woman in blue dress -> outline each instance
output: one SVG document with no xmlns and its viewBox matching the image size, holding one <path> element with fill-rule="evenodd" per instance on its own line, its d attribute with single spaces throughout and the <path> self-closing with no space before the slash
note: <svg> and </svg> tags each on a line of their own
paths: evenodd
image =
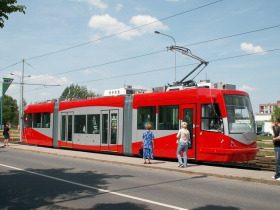
<svg viewBox="0 0 280 210">
<path fill-rule="evenodd" d="M 152 131 L 150 131 L 152 127 L 151 124 L 148 124 L 146 127 L 147 131 L 144 132 L 142 136 L 143 148 L 143 154 L 144 164 L 147 164 L 146 159 L 148 159 L 148 164 L 151 164 L 150 159 L 153 159 L 153 153 L 154 141 L 155 137 Z"/>
</svg>

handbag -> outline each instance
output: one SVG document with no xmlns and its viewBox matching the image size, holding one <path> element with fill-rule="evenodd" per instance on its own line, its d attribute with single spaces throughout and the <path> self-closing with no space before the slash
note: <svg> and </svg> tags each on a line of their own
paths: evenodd
<svg viewBox="0 0 280 210">
<path fill-rule="evenodd" d="M 188 139 L 188 149 L 191 149 L 192 147 L 192 143 L 191 139 Z"/>
<path fill-rule="evenodd" d="M 142 157 L 143 157 L 143 148 L 140 148 L 139 151 L 139 156 Z"/>
</svg>

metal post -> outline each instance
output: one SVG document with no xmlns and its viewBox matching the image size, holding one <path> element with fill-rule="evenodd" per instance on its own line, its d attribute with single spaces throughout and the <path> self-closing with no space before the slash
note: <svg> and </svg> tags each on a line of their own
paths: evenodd
<svg viewBox="0 0 280 210">
<path fill-rule="evenodd" d="M 1 128 L 2 130 L 3 116 L 3 99 L 4 95 L 2 95 L 1 100 Z"/>
<path fill-rule="evenodd" d="M 18 121 L 18 129 L 20 129 L 20 124 L 21 116 L 20 112 L 21 108 L 21 84 L 22 80 L 21 82 L 21 77 L 15 74 L 11 73 L 9 74 L 15 76 L 19 78 L 20 82 L 19 85 L 20 83 L 20 88 L 19 103 L 19 111 L 18 116 L 19 114 L 18 118 L 19 116 Z"/>
<path fill-rule="evenodd" d="M 162 33 L 158 31 L 154 31 L 155 34 L 160 34 L 171 38 L 174 42 L 174 43 L 176 47 L 176 42 L 174 38 L 172 36 Z M 176 83 L 176 51 L 174 51 L 175 57 L 175 64 L 174 68 L 175 72 L 173 73 L 175 73 L 174 78 L 174 83 Z"/>
<path fill-rule="evenodd" d="M 20 140 L 22 143 L 22 139 L 23 123 L 23 115 L 22 117 L 23 109 L 23 99 L 24 85 L 23 87 L 24 81 L 24 58 L 23 61 L 22 73 L 21 82 L 21 94 L 20 103 L 21 101 L 20 108 Z"/>
</svg>

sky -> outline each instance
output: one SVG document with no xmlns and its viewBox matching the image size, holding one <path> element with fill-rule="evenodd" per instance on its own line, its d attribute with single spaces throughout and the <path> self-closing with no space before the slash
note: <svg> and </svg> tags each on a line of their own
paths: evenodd
<svg viewBox="0 0 280 210">
<path fill-rule="evenodd" d="M 280 68 L 280 0 L 140 0 L 19 0 L 17 4 L 26 5 L 26 14 L 20 13 L 12 13 L 4 23 L 4 28 L 0 29 L 0 76 L 15 79 L 5 94 L 19 101 L 20 97 L 20 79 L 24 70 L 24 98 L 28 104 L 60 97 L 64 89 L 71 84 L 85 86 L 91 91 L 102 95 L 104 90 L 121 88 L 125 85 L 131 85 L 136 88 L 148 89 L 169 84 L 182 79 L 197 65 L 195 61 L 176 52 L 176 75 L 174 51 L 167 51 L 167 47 L 175 44 L 189 49 L 195 55 L 210 63 L 194 80 L 198 83 L 202 80 L 208 79 L 212 82 L 222 82 L 236 85 L 237 89 L 245 91 L 250 95 L 254 113 L 258 113 L 258 104 L 275 103 L 280 100 L 279 92 Z M 153 33 L 158 31 L 171 37 Z"/>
</svg>

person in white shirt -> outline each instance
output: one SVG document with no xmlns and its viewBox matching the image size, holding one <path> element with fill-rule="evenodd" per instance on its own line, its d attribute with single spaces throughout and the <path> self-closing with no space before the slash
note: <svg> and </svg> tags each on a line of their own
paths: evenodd
<svg viewBox="0 0 280 210">
<path fill-rule="evenodd" d="M 178 163 L 179 163 L 178 167 L 186 168 L 187 166 L 187 157 L 188 141 L 190 138 L 190 133 L 188 129 L 187 131 L 187 123 L 185 122 L 183 122 L 181 126 L 182 127 L 179 131 L 177 135 L 177 145 L 178 143 L 177 151 Z M 184 164 L 182 161 L 181 152 L 183 152 L 183 154 Z"/>
</svg>

